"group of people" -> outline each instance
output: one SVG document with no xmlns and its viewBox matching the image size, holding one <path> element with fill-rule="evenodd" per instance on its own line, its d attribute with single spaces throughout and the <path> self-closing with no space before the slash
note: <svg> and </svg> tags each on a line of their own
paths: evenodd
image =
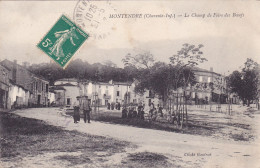
<svg viewBox="0 0 260 168">
<path fill-rule="evenodd" d="M 114 103 L 114 102 L 110 103 L 107 103 L 107 109 L 110 110 L 115 110 L 113 109 L 120 110 L 121 108 L 121 104 L 118 102 Z"/>
<path fill-rule="evenodd" d="M 148 114 L 152 120 L 154 120 L 158 117 L 157 116 L 163 117 L 163 109 L 159 104 L 157 108 L 156 109 L 153 103 L 150 103 L 149 105 L 149 109 L 145 108 L 145 104 L 140 103 L 138 106 L 130 105 L 128 107 L 124 106 L 122 112 L 122 118 L 139 118 L 143 120 L 145 119 L 145 113 L 149 113 Z"/>
<path fill-rule="evenodd" d="M 149 108 L 149 114 L 152 120 L 156 120 L 157 116 L 163 117 L 163 109 L 158 103 L 157 109 L 154 105 L 154 103 L 150 103 Z"/>
<path fill-rule="evenodd" d="M 122 118 L 139 118 L 143 120 L 144 120 L 144 107 L 141 103 L 136 109 L 136 106 L 132 105 L 127 106 L 129 107 L 124 106 L 122 112 Z"/>
<path fill-rule="evenodd" d="M 80 120 L 80 112 L 82 109 L 83 113 L 83 117 L 84 116 L 83 118 L 85 123 L 88 121 L 89 124 L 90 122 L 90 113 L 92 110 L 90 106 L 90 101 L 87 96 L 82 96 L 84 97 L 77 97 L 77 103 L 74 104 L 74 113 L 73 117 L 74 119 L 74 123 L 78 123 Z"/>
</svg>

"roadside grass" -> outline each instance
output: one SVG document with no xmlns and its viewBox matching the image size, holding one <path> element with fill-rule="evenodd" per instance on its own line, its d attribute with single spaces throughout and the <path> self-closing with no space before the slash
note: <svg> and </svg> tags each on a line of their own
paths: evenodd
<svg viewBox="0 0 260 168">
<path fill-rule="evenodd" d="M 176 126 L 176 123 L 174 124 L 166 122 L 160 122 L 154 121 L 142 120 L 138 118 L 121 118 L 121 112 L 116 112 L 102 111 L 96 113 L 92 112 L 91 119 L 92 120 L 111 123 L 114 124 L 126 125 L 131 126 L 142 128 L 154 129 L 159 130 L 181 133 L 197 135 L 204 135 L 206 136 L 214 134 L 216 128 L 215 127 L 211 127 L 203 122 L 199 121 L 194 121 L 190 118 L 188 122 L 188 126 L 187 127 L 184 123 L 183 128 L 181 128 Z M 69 115 L 73 116 L 73 112 L 69 111 L 71 112 L 66 112 L 67 115 Z M 83 115 L 81 115 L 81 118 L 83 118 Z"/>
<path fill-rule="evenodd" d="M 54 157 L 55 159 L 63 161 L 66 161 L 70 163 L 68 166 L 78 165 L 85 164 L 91 164 L 94 162 L 89 158 L 91 157 L 85 154 L 82 154 L 78 156 L 68 155 L 69 154 L 65 155 L 67 154 L 59 156 Z"/>
<path fill-rule="evenodd" d="M 167 123 L 154 122 L 150 122 L 146 120 L 142 120 L 137 118 L 121 118 L 121 113 L 119 112 L 106 112 L 101 111 L 96 113 L 92 112 L 91 116 L 91 120 L 106 122 L 114 124 L 125 125 L 137 127 L 142 128 L 154 129 L 167 131 L 176 132 L 182 132 L 185 130 L 177 129 L 175 125 Z M 66 112 L 67 115 L 69 115 L 73 116 L 73 112 L 69 111 L 71 112 Z M 81 119 L 83 118 L 83 114 L 81 114 Z"/>
<path fill-rule="evenodd" d="M 153 129 L 166 131 L 180 133 L 196 135 L 207 136 L 211 136 L 215 138 L 225 138 L 229 138 L 235 141 L 249 141 L 254 138 L 249 134 L 250 138 L 238 136 L 240 133 L 235 132 L 230 134 L 228 137 L 224 129 L 230 128 L 230 130 L 235 129 L 240 129 L 242 130 L 241 134 L 245 132 L 250 132 L 250 125 L 241 123 L 236 123 L 235 121 L 231 121 L 230 118 L 223 114 L 223 116 L 218 116 L 218 117 L 213 114 L 216 112 L 210 112 L 205 114 L 201 114 L 191 113 L 187 116 L 189 116 L 188 124 L 184 123 L 182 128 L 174 124 L 166 122 L 162 122 L 142 120 L 137 118 L 121 118 L 121 114 L 120 111 L 116 112 L 112 111 L 100 111 L 95 113 L 93 111 L 91 115 L 91 120 L 93 120 L 115 124 L 125 125 L 143 128 Z M 72 116 L 74 112 L 70 111 L 65 113 Z"/>
<path fill-rule="evenodd" d="M 158 168 L 164 167 L 162 168 L 175 167 L 180 167 L 179 165 L 168 162 L 168 158 L 165 156 L 160 154 L 149 152 L 140 152 L 136 153 L 133 153 L 128 155 L 125 159 L 125 161 L 122 161 L 123 167 L 130 167 L 127 165 L 131 165 L 131 167 L 138 167 L 141 163 L 142 167 L 143 168 L 149 168 L 153 167 Z"/>
<path fill-rule="evenodd" d="M 75 131 L 70 131 L 64 130 L 60 127 L 52 126 L 40 120 L 26 118 L 18 116 L 19 115 L 4 112 L 0 112 L 0 160 L 4 162 L 16 163 L 17 167 L 17 161 L 27 157 L 35 157 L 38 155 L 53 153 L 50 159 L 57 161 L 57 165 L 61 161 L 69 167 L 73 167 L 79 165 L 84 165 L 88 167 L 143 167 L 172 167 L 172 165 L 164 155 L 146 152 L 126 154 L 128 155 L 119 158 L 119 163 L 108 162 L 110 157 L 118 154 L 125 153 L 127 148 L 135 149 L 137 146 L 129 142 L 121 141 L 110 138 L 85 134 Z M 37 166 L 40 166 L 36 163 Z"/>
<path fill-rule="evenodd" d="M 14 114 L 6 113 L 0 113 L 0 139 L 1 137 L 0 146 L 1 151 L 0 154 L 0 158 L 11 159 L 15 157 L 20 157 L 33 156 L 47 152 L 82 152 L 82 154 L 79 158 L 68 155 L 57 157 L 56 159 L 65 160 L 70 162 L 73 164 L 80 164 L 84 162 L 89 163 L 91 159 L 86 159 L 95 157 L 95 152 L 100 151 L 105 152 L 107 156 L 109 156 L 119 152 L 124 152 L 126 147 L 133 146 L 128 142 L 120 141 L 110 138 L 103 137 L 80 133 L 76 131 L 66 131 L 61 128 L 49 125 L 42 121 L 33 119 L 25 118 L 19 116 Z"/>
</svg>

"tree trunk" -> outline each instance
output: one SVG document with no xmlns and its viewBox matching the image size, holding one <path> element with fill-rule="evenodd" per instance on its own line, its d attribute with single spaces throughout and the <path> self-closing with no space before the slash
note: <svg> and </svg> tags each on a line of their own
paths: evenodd
<svg viewBox="0 0 260 168">
<path fill-rule="evenodd" d="M 183 94 L 182 105 L 183 103 L 182 112 L 182 122 L 184 122 L 184 116 L 185 112 L 184 114 L 185 110 L 185 96 Z"/>
<path fill-rule="evenodd" d="M 187 97 L 185 95 L 185 106 L 186 120 L 186 126 L 188 126 L 188 120 L 187 107 Z"/>
</svg>

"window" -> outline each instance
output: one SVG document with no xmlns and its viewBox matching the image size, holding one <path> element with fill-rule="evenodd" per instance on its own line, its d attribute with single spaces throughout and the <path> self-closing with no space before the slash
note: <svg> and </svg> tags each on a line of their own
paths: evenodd
<svg viewBox="0 0 260 168">
<path fill-rule="evenodd" d="M 152 97 L 152 92 L 153 91 L 149 90 L 149 97 Z"/>
<path fill-rule="evenodd" d="M 42 92 L 44 89 L 44 83 L 42 83 Z"/>
<path fill-rule="evenodd" d="M 120 92 L 118 90 L 117 92 L 117 96 L 119 96 Z"/>
<path fill-rule="evenodd" d="M 202 76 L 199 76 L 199 82 L 202 82 L 203 78 Z"/>
<path fill-rule="evenodd" d="M 195 98 L 195 92 L 192 92 L 192 98 Z"/>
<path fill-rule="evenodd" d="M 211 77 L 208 77 L 208 83 L 212 82 L 211 81 Z"/>
<path fill-rule="evenodd" d="M 48 84 L 46 84 L 46 92 L 48 92 Z"/>
<path fill-rule="evenodd" d="M 152 102 L 151 103 L 151 99 L 148 100 L 148 105 L 150 106 Z"/>
<path fill-rule="evenodd" d="M 198 98 L 202 98 L 202 93 L 198 93 Z"/>
<path fill-rule="evenodd" d="M 70 98 L 67 98 L 67 105 L 71 105 L 71 103 Z"/>
</svg>

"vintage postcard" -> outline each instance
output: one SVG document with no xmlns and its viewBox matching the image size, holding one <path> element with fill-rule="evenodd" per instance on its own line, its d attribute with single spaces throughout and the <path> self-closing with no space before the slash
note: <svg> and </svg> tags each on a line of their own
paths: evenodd
<svg viewBox="0 0 260 168">
<path fill-rule="evenodd" d="M 0 5 L 0 154 L 0 168 L 22 167 L 57 168 L 63 167 L 88 168 L 118 167 L 157 168 L 260 168 L 260 46 L 259 1 L 193 1 L 143 0 L 139 1 L 100 0 L 18 1 L 1 0 Z"/>
</svg>

